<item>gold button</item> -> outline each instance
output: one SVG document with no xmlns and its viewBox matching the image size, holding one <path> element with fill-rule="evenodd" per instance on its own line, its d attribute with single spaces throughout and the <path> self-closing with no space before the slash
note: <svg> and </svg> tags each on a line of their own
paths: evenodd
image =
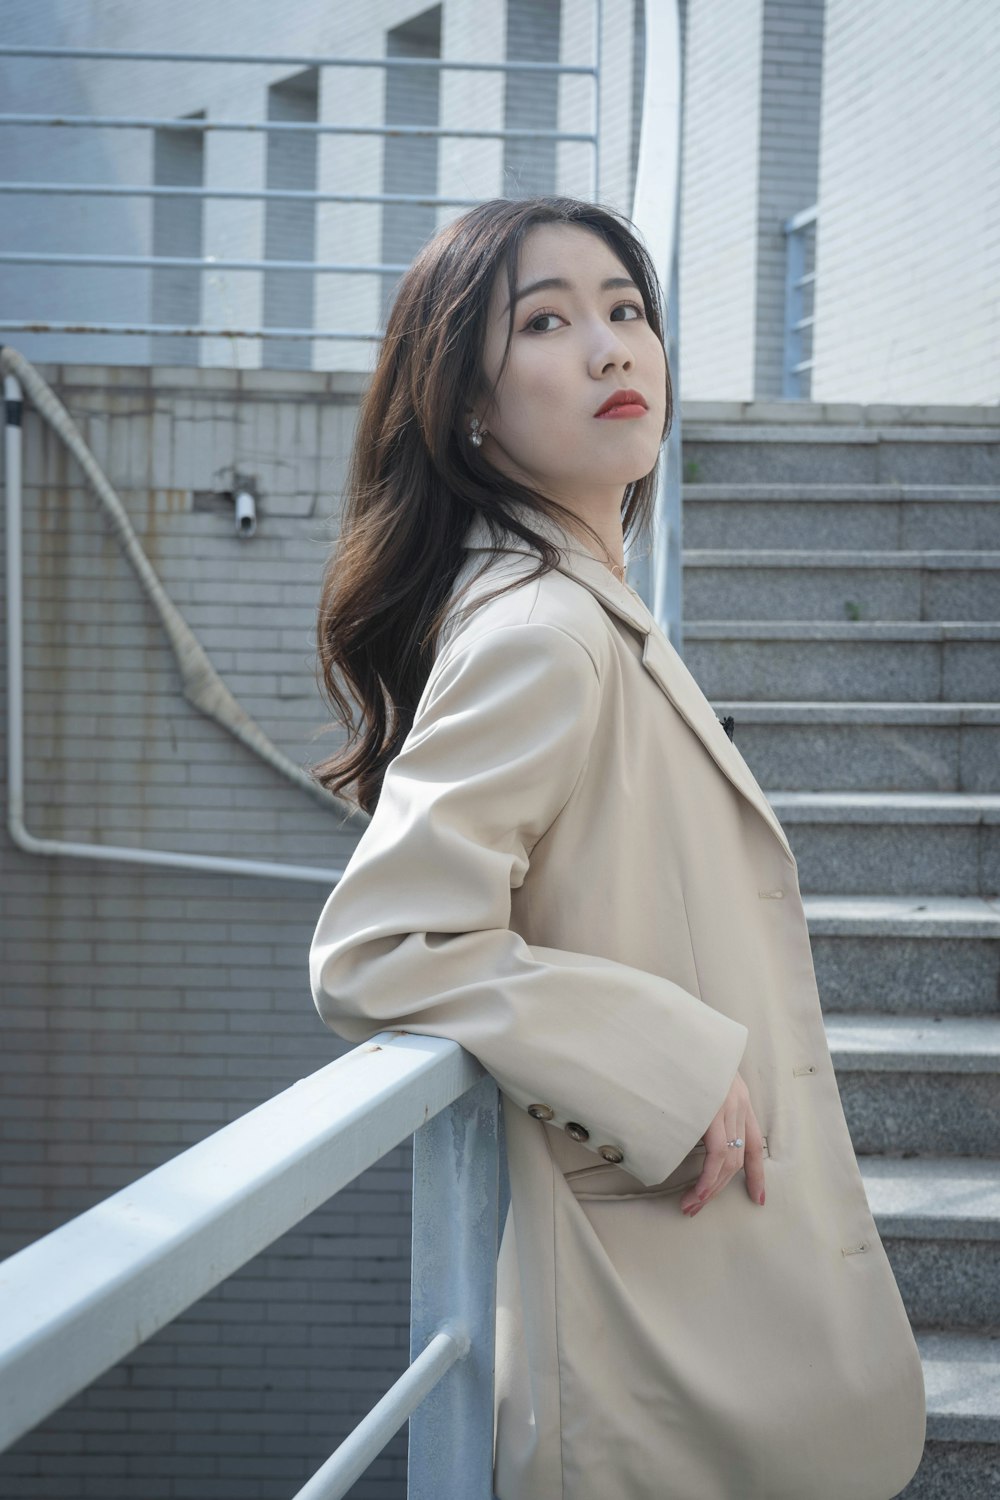
<svg viewBox="0 0 1000 1500">
<path fill-rule="evenodd" d="M 623 1154 L 622 1150 L 612 1145 L 603 1145 L 597 1148 L 599 1153 L 606 1161 L 617 1164 L 623 1160 Z"/>
<path fill-rule="evenodd" d="M 554 1113 L 552 1108 L 544 1104 L 535 1103 L 528 1106 L 528 1113 L 537 1119 L 544 1120 L 552 1120 Z"/>
<path fill-rule="evenodd" d="M 589 1139 L 589 1132 L 583 1125 L 570 1121 L 565 1126 L 566 1132 L 575 1140 L 582 1142 Z"/>
</svg>

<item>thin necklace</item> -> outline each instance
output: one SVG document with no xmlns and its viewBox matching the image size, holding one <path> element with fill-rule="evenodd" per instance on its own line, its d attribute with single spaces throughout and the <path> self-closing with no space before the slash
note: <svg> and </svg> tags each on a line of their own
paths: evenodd
<svg viewBox="0 0 1000 1500">
<path fill-rule="evenodd" d="M 628 587 L 626 575 L 628 564 L 619 565 L 612 562 L 607 558 L 601 558 L 594 552 L 590 542 L 580 539 L 588 552 L 603 564 L 619 582 Z"/>
</svg>

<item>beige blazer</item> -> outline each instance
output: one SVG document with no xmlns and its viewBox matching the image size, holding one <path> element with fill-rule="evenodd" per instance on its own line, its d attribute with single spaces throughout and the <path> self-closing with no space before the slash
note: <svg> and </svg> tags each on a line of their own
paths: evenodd
<svg viewBox="0 0 1000 1500">
<path fill-rule="evenodd" d="M 538 518 L 563 550 L 559 568 L 481 607 L 463 622 L 451 617 L 405 745 L 387 771 L 380 803 L 317 922 L 309 958 L 312 997 L 325 1023 L 353 1044 L 389 1027 L 456 1039 L 494 1075 L 502 1091 L 512 1200 L 498 1260 L 495 1494 L 508 1500 L 891 1500 L 919 1467 L 926 1427 L 920 1354 L 863 1188 L 828 1050 L 793 853 L 775 813 L 690 672 L 636 594 L 562 528 Z M 679 1211 L 680 1192 L 700 1175 L 704 1135 L 739 1067 L 766 1140 L 766 1205 L 752 1203 L 741 1172 L 691 1220 Z M 510 533 L 510 554 L 491 565 L 478 590 L 531 570 L 538 558 Z M 488 534 L 476 520 L 459 586 L 483 563 Z"/>
</svg>

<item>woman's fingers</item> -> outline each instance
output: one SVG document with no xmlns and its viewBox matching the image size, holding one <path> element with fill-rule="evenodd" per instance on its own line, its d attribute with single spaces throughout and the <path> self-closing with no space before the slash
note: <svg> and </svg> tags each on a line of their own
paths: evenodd
<svg viewBox="0 0 1000 1500">
<path fill-rule="evenodd" d="M 722 1190 L 740 1169 L 744 1170 L 748 1195 L 757 1203 L 762 1203 L 765 1190 L 763 1136 L 749 1100 L 749 1092 L 738 1071 L 725 1102 L 703 1137 L 706 1147 L 706 1158 L 699 1179 L 680 1199 L 681 1210 L 692 1217 L 712 1197 Z M 743 1142 L 739 1148 L 726 1143 L 737 1138 Z"/>
<path fill-rule="evenodd" d="M 726 1139 L 736 1139 L 737 1130 L 733 1136 L 727 1136 L 726 1129 L 718 1130 L 710 1129 L 705 1135 L 706 1151 L 705 1163 L 698 1180 L 683 1198 L 681 1207 L 686 1211 L 695 1211 L 725 1186 L 742 1164 L 744 1147 L 737 1148 L 726 1145 Z"/>
<path fill-rule="evenodd" d="M 751 1110 L 746 1123 L 747 1128 L 745 1139 L 746 1143 L 744 1165 L 747 1193 L 755 1203 L 763 1204 L 765 1193 L 765 1182 L 763 1138 L 757 1121 Z"/>
</svg>

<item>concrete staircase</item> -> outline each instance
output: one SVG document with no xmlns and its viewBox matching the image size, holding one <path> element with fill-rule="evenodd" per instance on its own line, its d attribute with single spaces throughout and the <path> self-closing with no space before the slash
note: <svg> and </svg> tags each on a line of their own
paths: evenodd
<svg viewBox="0 0 1000 1500">
<path fill-rule="evenodd" d="M 921 1349 L 928 1397 L 927 1445 L 904 1500 L 1000 1496 L 1000 409 L 698 403 L 683 408 L 684 658 L 719 714 L 735 716 L 734 739 L 785 826 L 797 860 L 828 1034 L 849 1125 L 871 1205 Z"/>
</svg>

